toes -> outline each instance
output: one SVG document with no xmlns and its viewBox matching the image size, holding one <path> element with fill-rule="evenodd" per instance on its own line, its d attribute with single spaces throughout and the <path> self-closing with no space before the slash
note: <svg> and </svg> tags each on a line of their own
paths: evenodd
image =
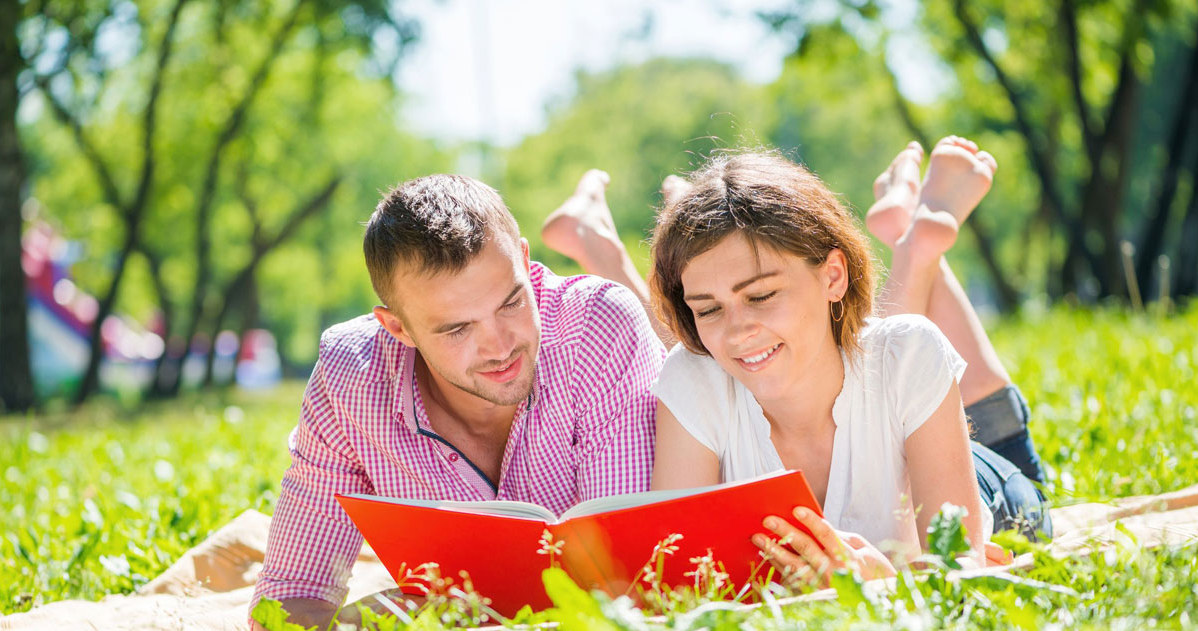
<svg viewBox="0 0 1198 631">
<path fill-rule="evenodd" d="M 672 203 L 683 196 L 691 188 L 691 184 L 683 178 L 676 175 L 668 175 L 662 182 L 660 190 L 663 200 L 667 205 Z"/>
<path fill-rule="evenodd" d="M 610 182 L 610 177 L 608 173 L 599 169 L 589 169 L 579 180 L 579 189 L 597 185 L 601 188 L 605 188 Z"/>
<path fill-rule="evenodd" d="M 913 151 L 918 155 L 917 160 L 921 162 L 924 156 L 924 151 L 922 145 L 918 141 L 914 141 L 909 142 L 904 151 Z"/>
<path fill-rule="evenodd" d="M 610 182 L 610 177 L 608 173 L 602 170 L 596 169 L 590 169 L 581 177 L 576 188 L 575 194 L 589 196 L 595 199 L 600 199 L 603 195 L 606 188 Z"/>
<path fill-rule="evenodd" d="M 943 138 L 936 144 L 936 149 L 955 147 L 967 150 L 971 153 L 976 153 L 979 147 L 971 140 L 959 136 L 951 135 Z"/>
<path fill-rule="evenodd" d="M 947 136 L 940 139 L 936 144 L 934 151 L 943 147 L 952 146 L 956 144 L 957 136 Z"/>
<path fill-rule="evenodd" d="M 976 154 L 978 160 L 989 167 L 992 173 L 997 170 L 997 161 L 989 152 L 981 151 Z"/>
</svg>

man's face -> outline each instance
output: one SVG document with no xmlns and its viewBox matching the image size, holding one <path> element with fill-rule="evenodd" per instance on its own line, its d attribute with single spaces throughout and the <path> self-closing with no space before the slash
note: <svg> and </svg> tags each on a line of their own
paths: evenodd
<svg viewBox="0 0 1198 631">
<path fill-rule="evenodd" d="M 534 366 L 540 339 L 540 323 L 529 277 L 528 242 L 522 238 L 517 244 L 509 235 L 496 234 L 462 271 L 425 274 L 410 266 L 401 265 L 394 277 L 394 293 L 399 304 L 392 311 L 376 306 L 375 315 L 391 333 L 404 344 L 416 347 L 435 378 L 472 396 L 498 406 L 515 405 L 530 395 L 534 377 Z"/>
</svg>

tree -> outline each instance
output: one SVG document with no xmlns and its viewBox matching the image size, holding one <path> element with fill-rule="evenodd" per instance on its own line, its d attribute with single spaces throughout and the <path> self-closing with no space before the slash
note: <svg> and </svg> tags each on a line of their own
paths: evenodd
<svg viewBox="0 0 1198 631">
<path fill-rule="evenodd" d="M 1163 0 L 1130 0 L 1035 2 L 970 2 L 947 0 L 926 3 L 915 25 L 895 25 L 893 16 L 875 2 L 844 1 L 832 21 L 852 21 L 851 31 L 867 51 L 886 56 L 888 69 L 896 53 L 886 47 L 896 29 L 931 47 L 952 82 L 934 104 L 915 108 L 898 92 L 895 103 L 913 132 L 934 120 L 941 129 L 949 122 L 951 132 L 1019 139 L 1020 151 L 1003 161 L 1029 173 L 1040 200 L 1028 205 L 1036 211 L 1028 225 L 1040 224 L 1048 228 L 1035 239 L 1023 234 L 1021 245 L 1043 241 L 1051 268 L 1045 275 L 1054 294 L 1077 293 L 1092 278 L 1098 297 L 1126 295 L 1120 248 L 1132 218 L 1125 198 L 1138 149 L 1159 141 L 1144 134 L 1141 113 L 1145 85 L 1165 34 L 1192 27 L 1195 10 L 1189 3 Z M 803 34 L 814 26 L 807 2 L 799 2 L 790 9 L 764 16 L 771 24 Z M 1013 235 L 1011 228 L 1000 228 L 996 237 L 1006 243 Z M 859 56 L 840 62 L 854 65 L 866 60 Z M 982 253 L 988 267 L 998 268 L 991 256 Z M 980 250 L 986 249 L 985 239 L 976 239 Z M 1011 172 L 1004 165 L 1000 183 Z M 1050 253 L 1059 249 L 1066 253 L 1059 258 Z"/>
<path fill-rule="evenodd" d="M 25 280 L 21 263 L 21 217 L 22 195 L 25 184 L 25 169 L 16 120 L 16 113 L 19 102 L 18 77 L 25 65 L 20 53 L 17 32 L 21 4 L 16 0 L 4 0 L 0 5 L 0 162 L 4 167 L 0 172 L 0 347 L 6 349 L 0 355 L 0 411 L 25 411 L 35 403 L 29 353 Z"/>
<path fill-rule="evenodd" d="M 80 272 L 80 283 L 99 288 L 100 312 L 92 327 L 92 353 L 77 399 L 81 401 L 94 392 L 102 353 L 99 328 L 118 300 L 155 302 L 168 338 L 182 339 L 184 350 L 198 331 L 219 327 L 229 313 L 228 296 L 256 303 L 259 284 L 252 279 L 268 256 L 301 233 L 302 223 L 333 205 L 349 165 L 362 160 L 380 161 L 369 152 L 402 135 L 393 122 L 395 91 L 389 78 L 402 50 L 415 36 L 415 24 L 394 15 L 390 4 L 373 0 L 342 2 L 301 0 L 278 7 L 212 0 L 145 1 L 136 4 L 41 6 L 28 18 L 30 38 L 47 41 L 66 32 L 66 44 L 58 48 L 37 44 L 39 70 L 31 79 L 58 125 L 38 120 L 37 149 L 44 164 L 36 185 L 41 197 L 63 219 L 71 218 L 101 228 L 87 238 L 92 260 L 114 263 Z M 377 112 L 350 120 L 321 114 L 327 92 L 337 92 L 338 104 L 360 98 Z M 177 394 L 182 354 L 165 354 L 158 362 L 158 393 Z M 362 126 L 386 124 L 374 141 L 345 152 L 338 138 L 363 138 Z M 98 31 L 116 31 L 138 43 L 126 50 L 96 44 Z M 73 173 L 81 164 L 94 177 L 84 182 Z M 131 272 L 139 280 L 127 287 L 121 283 Z M 381 162 L 394 166 L 406 156 L 394 156 Z M 358 196 L 365 188 L 357 183 L 349 188 Z M 238 198 L 250 189 L 255 201 Z"/>
</svg>

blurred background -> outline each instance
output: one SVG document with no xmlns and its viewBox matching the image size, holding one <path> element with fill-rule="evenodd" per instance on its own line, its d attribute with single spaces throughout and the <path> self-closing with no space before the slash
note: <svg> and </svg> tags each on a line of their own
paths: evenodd
<svg viewBox="0 0 1198 631">
<path fill-rule="evenodd" d="M 1168 310 L 1198 292 L 1198 6 L 1193 0 L 896 0 L 889 2 L 817 0 L 616 0 L 588 3 L 541 0 L 0 0 L 0 413 L 74 405 L 98 394 L 132 405 L 208 388 L 269 388 L 286 377 L 307 377 L 322 328 L 369 310 L 375 303 L 361 255 L 362 225 L 387 187 L 423 174 L 451 171 L 477 176 L 499 189 L 532 243 L 534 256 L 564 274 L 579 270 L 539 244 L 539 224 L 572 190 L 586 168 L 603 168 L 613 176 L 608 198 L 622 235 L 642 270 L 661 179 L 691 169 L 713 150 L 774 145 L 815 171 L 861 215 L 872 202 L 871 182 L 910 138 L 929 147 L 944 134 L 969 135 L 1001 163 L 993 190 L 970 220 L 950 258 L 976 304 L 990 315 L 1067 302 Z"/>
</svg>

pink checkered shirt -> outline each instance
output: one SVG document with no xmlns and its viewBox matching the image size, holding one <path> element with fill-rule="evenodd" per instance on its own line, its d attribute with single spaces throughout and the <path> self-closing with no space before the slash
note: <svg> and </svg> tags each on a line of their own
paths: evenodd
<svg viewBox="0 0 1198 631">
<path fill-rule="evenodd" d="M 648 389 L 662 367 L 665 351 L 655 336 L 642 306 L 628 289 L 592 276 L 560 277 L 534 262 L 530 279 L 541 318 L 541 341 L 532 396 L 519 405 L 509 436 L 497 489 L 460 453 L 432 433 L 412 375 L 416 351 L 399 343 L 368 314 L 331 328 L 322 335 L 318 361 L 305 393 L 300 419 L 288 442 L 293 462 L 282 479 L 282 491 L 271 522 L 267 552 L 251 608 L 262 596 L 276 599 L 309 598 L 339 603 L 346 597 L 349 574 L 363 539 L 334 498 L 335 494 L 363 493 L 422 499 L 475 500 L 505 499 L 533 502 L 560 514 L 575 503 L 595 497 L 648 490 L 653 458 L 655 399 Z"/>
</svg>

